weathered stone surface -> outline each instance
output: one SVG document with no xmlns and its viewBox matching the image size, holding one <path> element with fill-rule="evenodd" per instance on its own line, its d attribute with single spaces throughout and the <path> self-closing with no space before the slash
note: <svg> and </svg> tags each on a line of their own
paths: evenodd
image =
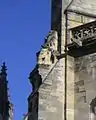
<svg viewBox="0 0 96 120">
<path fill-rule="evenodd" d="M 77 11 L 79 11 L 83 13 L 87 13 L 91 14 L 96 15 L 95 11 L 96 13 L 96 1 L 92 0 L 91 1 L 89 0 L 76 0 L 74 1 L 73 1 L 69 8 L 70 9 Z"/>
<path fill-rule="evenodd" d="M 51 72 L 50 73 L 47 77 L 46 79 L 39 89 L 39 120 L 41 120 L 42 117 L 42 120 L 63 120 L 64 118 L 64 74 L 62 77 L 62 66 L 60 66 L 60 61 L 58 61 L 55 65 Z"/>
<path fill-rule="evenodd" d="M 93 54 L 77 58 L 75 58 L 68 56 L 67 67 L 67 119 L 70 120 L 77 120 L 81 119 L 86 120 L 91 116 L 90 109 L 90 104 L 93 98 L 94 99 L 96 96 L 96 83 L 95 79 L 96 77 L 95 73 L 96 69 L 96 53 Z M 44 82 L 48 83 L 46 84 L 42 84 L 39 90 L 40 95 L 39 100 L 39 106 L 41 106 L 39 109 L 39 120 L 40 118 L 40 117 L 45 120 L 54 120 L 52 119 L 59 120 L 57 119 L 63 120 L 63 118 L 59 117 L 64 115 L 63 106 L 64 108 L 64 67 L 62 63 L 64 63 L 64 59 L 63 59 L 59 61 L 54 68 L 47 77 L 47 78 Z M 50 113 L 51 115 L 51 116 L 49 115 Z M 47 84 L 50 83 L 52 84 Z M 49 82 L 46 82 L 47 81 Z"/>
<path fill-rule="evenodd" d="M 78 91 L 75 90 L 75 103 L 74 105 L 77 112 L 75 112 L 75 119 L 78 120 L 76 119 L 80 120 L 82 119 L 84 120 L 88 120 L 89 118 L 90 115 L 91 117 L 90 104 L 93 98 L 94 99 L 96 96 L 96 82 L 95 77 L 96 79 L 96 74 L 93 72 L 96 71 L 96 60 L 95 62 L 96 57 L 96 53 L 93 54 L 82 57 L 78 58 L 78 59 L 76 58 L 74 62 L 75 68 L 75 80 L 74 78 L 75 85 L 75 89 L 77 86 Z"/>
</svg>

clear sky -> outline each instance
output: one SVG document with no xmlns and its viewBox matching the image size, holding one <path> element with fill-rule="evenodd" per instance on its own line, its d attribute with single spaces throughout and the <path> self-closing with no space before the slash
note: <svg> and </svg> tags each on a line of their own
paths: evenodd
<svg viewBox="0 0 96 120">
<path fill-rule="evenodd" d="M 10 98 L 12 102 L 14 105 L 14 120 L 21 120 L 24 113 L 27 112 L 27 98 L 30 93 L 31 89 L 31 85 L 29 84 L 28 77 L 29 74 L 34 67 L 36 62 L 36 53 L 40 48 L 44 40 L 44 38 L 47 34 L 50 29 L 50 0 L 0 0 L 0 66 L 4 60 L 6 62 L 8 77 L 9 84 L 8 85 L 10 92 Z"/>
</svg>

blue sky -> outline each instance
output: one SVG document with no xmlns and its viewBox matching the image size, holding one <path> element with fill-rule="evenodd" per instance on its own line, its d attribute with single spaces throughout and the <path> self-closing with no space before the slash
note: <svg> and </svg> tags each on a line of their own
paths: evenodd
<svg viewBox="0 0 96 120">
<path fill-rule="evenodd" d="M 0 66 L 4 60 L 8 69 L 7 74 L 8 72 L 8 79 L 9 83 L 8 86 L 10 90 L 10 98 L 12 102 L 14 105 L 14 120 L 21 120 L 24 113 L 27 112 L 27 98 L 30 93 L 31 89 L 31 85 L 29 84 L 28 77 L 29 74 L 34 67 L 36 62 L 36 53 L 40 48 L 40 47 L 44 40 L 44 38 L 47 34 L 50 29 L 50 0 L 0 0 Z"/>
</svg>

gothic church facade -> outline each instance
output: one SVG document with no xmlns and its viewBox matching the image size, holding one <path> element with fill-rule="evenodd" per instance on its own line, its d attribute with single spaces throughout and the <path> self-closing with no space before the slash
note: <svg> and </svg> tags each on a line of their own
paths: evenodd
<svg viewBox="0 0 96 120">
<path fill-rule="evenodd" d="M 36 67 L 33 69 L 29 76 L 30 82 L 33 87 L 32 93 L 28 96 L 28 120 L 84 120 L 96 120 L 96 20 L 96 1 L 92 0 L 51 0 L 51 30 L 45 38 L 44 43 L 38 53 L 36 53 L 37 61 Z"/>
</svg>

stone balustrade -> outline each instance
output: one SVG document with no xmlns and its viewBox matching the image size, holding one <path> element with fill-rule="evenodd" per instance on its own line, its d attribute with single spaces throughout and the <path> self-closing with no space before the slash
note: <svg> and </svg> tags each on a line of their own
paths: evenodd
<svg viewBox="0 0 96 120">
<path fill-rule="evenodd" d="M 87 39 L 96 37 L 96 21 L 95 21 L 82 25 L 72 28 L 67 31 L 69 31 L 69 35 L 70 37 L 68 39 L 69 42 L 67 43 L 71 42 L 70 43 L 74 42 L 74 41 L 78 43 L 79 42 L 81 41 L 82 42 L 86 41 Z"/>
</svg>

